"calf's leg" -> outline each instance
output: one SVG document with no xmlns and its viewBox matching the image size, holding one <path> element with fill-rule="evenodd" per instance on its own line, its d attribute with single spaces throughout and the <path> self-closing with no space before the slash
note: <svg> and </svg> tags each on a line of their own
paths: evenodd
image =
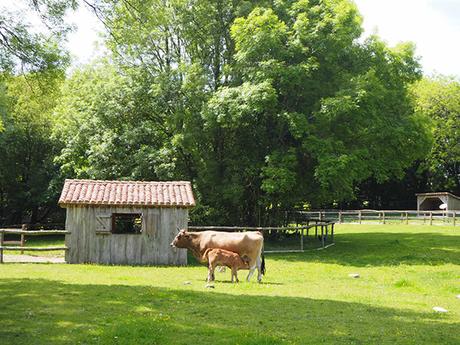
<svg viewBox="0 0 460 345">
<path fill-rule="evenodd" d="M 235 277 L 235 280 L 237 284 L 239 281 L 237 275 L 237 270 L 236 268 L 232 268 L 232 272 L 231 281 L 233 284 L 234 280 L 233 278 Z"/>
<path fill-rule="evenodd" d="M 215 280 L 214 269 L 215 271 L 215 266 L 210 263 L 208 269 L 208 276 L 207 281 L 208 283 Z"/>
</svg>

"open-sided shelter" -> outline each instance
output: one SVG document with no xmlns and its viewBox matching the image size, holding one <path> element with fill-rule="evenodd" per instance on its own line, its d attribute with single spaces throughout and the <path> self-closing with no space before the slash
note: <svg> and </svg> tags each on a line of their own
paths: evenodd
<svg viewBox="0 0 460 345">
<path fill-rule="evenodd" d="M 460 210 L 460 197 L 448 192 L 433 192 L 429 193 L 420 193 L 416 194 L 417 198 L 417 211 L 440 211 L 439 205 L 446 204 L 444 211 L 456 211 Z"/>
<path fill-rule="evenodd" d="M 171 248 L 170 244 L 176 234 L 178 229 L 187 228 L 188 220 L 188 211 L 195 203 L 190 182 L 184 181 L 153 182 L 135 181 L 120 181 L 80 180 L 66 179 L 59 201 L 60 206 L 66 208 L 66 230 L 71 233 L 66 236 L 66 245 L 68 249 L 66 255 L 66 263 L 90 263 L 148 265 L 185 265 L 187 261 L 186 250 Z"/>
</svg>

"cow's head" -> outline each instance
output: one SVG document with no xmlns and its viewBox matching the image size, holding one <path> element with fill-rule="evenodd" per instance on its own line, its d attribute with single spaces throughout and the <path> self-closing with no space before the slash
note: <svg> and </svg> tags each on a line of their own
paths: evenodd
<svg viewBox="0 0 460 345">
<path fill-rule="evenodd" d="M 181 229 L 174 239 L 170 245 L 171 245 L 171 247 L 183 248 L 187 248 L 190 244 L 191 240 L 190 238 L 190 234 L 184 229 Z"/>
</svg>

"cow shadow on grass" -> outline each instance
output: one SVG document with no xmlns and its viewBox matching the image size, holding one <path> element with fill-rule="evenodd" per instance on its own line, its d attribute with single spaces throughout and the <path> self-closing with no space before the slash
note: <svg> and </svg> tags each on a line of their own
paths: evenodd
<svg viewBox="0 0 460 345">
<path fill-rule="evenodd" d="M 357 266 L 389 266 L 402 264 L 411 265 L 440 265 L 449 263 L 460 264 L 460 236 L 450 235 L 445 235 L 437 233 L 390 233 L 378 232 L 364 233 L 336 233 L 335 238 L 335 245 L 324 250 L 312 250 L 300 253 L 267 254 L 267 258 L 275 260 L 318 262 Z M 306 241 L 316 241 L 313 237 Z"/>
<path fill-rule="evenodd" d="M 307 298 L 237 295 L 220 293 L 216 290 L 198 291 L 160 288 L 149 286 L 93 285 L 65 284 L 57 281 L 20 279 L 5 279 L 0 281 L 0 318 L 1 322 L 0 337 L 3 345 L 18 344 L 194 344 L 282 344 L 287 343 L 310 344 L 458 344 L 460 340 L 458 332 L 459 323 L 445 315 L 441 315 L 430 312 L 423 313 L 370 306 L 365 304 L 326 300 L 315 300 Z"/>
</svg>

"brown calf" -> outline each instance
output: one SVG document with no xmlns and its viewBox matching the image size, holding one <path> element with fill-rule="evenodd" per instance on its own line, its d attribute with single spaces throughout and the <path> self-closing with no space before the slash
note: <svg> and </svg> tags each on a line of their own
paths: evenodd
<svg viewBox="0 0 460 345">
<path fill-rule="evenodd" d="M 245 256 L 241 257 L 237 253 L 222 249 L 215 249 L 210 249 L 206 250 L 204 257 L 207 258 L 208 264 L 208 277 L 207 281 L 209 282 L 215 279 L 214 273 L 216 266 L 225 266 L 231 269 L 231 280 L 233 284 L 235 278 L 236 282 L 239 282 L 237 275 L 237 271 L 240 269 L 249 269 L 249 259 Z"/>
</svg>

